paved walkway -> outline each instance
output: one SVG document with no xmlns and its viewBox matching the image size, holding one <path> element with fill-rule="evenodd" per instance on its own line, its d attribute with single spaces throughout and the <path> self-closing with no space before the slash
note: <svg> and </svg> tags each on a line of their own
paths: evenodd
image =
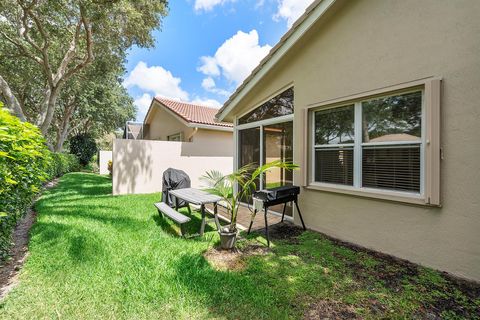
<svg viewBox="0 0 480 320">
<path fill-rule="evenodd" d="M 251 219 L 251 211 L 245 206 L 240 206 L 240 207 L 237 219 L 237 223 L 240 229 L 248 229 Z M 258 212 L 255 218 L 254 223 L 252 227 L 252 231 L 257 230 L 263 229 L 265 227 L 264 216 L 263 210 L 262 212 Z M 270 209 L 267 217 L 269 226 L 276 224 L 281 222 L 281 217 L 272 213 Z M 218 210 L 219 215 L 229 222 L 230 219 L 230 215 L 224 207 L 220 206 L 219 205 Z M 213 210 L 212 206 L 207 206 L 208 209 Z M 253 210 L 252 206 L 249 208 Z"/>
</svg>

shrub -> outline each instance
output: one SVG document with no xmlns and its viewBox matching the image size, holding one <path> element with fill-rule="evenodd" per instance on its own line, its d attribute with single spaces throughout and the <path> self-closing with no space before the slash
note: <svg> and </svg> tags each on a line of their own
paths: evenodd
<svg viewBox="0 0 480 320">
<path fill-rule="evenodd" d="M 25 213 L 40 190 L 42 183 L 68 172 L 79 170 L 79 161 L 73 154 L 51 153 L 47 148 L 43 137 L 37 127 L 27 122 L 22 122 L 3 108 L 0 102 L 0 261 L 5 258 L 11 243 L 11 233 L 17 222 Z"/>
<path fill-rule="evenodd" d="M 92 158 L 88 166 L 89 166 L 89 170 L 94 173 L 99 173 L 99 161 L 98 159 L 99 157 L 97 152 Z"/>
<path fill-rule="evenodd" d="M 113 170 L 113 164 L 112 160 L 109 160 L 107 166 L 108 172 L 109 170 L 109 175 L 112 176 Z"/>
<path fill-rule="evenodd" d="M 17 221 L 24 213 L 31 204 L 35 196 L 39 191 L 43 181 L 48 180 L 48 172 L 52 158 L 51 154 L 47 148 L 43 137 L 37 127 L 27 122 L 22 122 L 16 117 L 12 115 L 0 105 L 0 258 L 4 258 L 10 245 L 11 232 Z"/>
<path fill-rule="evenodd" d="M 70 153 L 76 155 L 79 160 L 81 165 L 86 166 L 90 162 L 92 158 L 97 152 L 97 146 L 94 138 L 89 134 L 78 134 L 70 139 Z"/>
<path fill-rule="evenodd" d="M 50 180 L 54 178 L 58 177 L 66 173 L 75 171 L 79 171 L 80 169 L 79 159 L 75 155 L 71 154 L 61 153 L 51 153 L 52 161 L 48 169 L 48 177 Z"/>
</svg>

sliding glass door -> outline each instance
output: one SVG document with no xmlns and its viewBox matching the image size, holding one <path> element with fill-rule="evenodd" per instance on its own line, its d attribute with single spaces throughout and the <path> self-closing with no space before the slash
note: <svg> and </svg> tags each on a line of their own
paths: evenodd
<svg viewBox="0 0 480 320">
<path fill-rule="evenodd" d="M 269 163 L 275 161 L 293 161 L 293 122 L 284 122 L 267 126 L 263 126 L 263 163 Z M 293 185 L 293 172 L 278 168 L 275 168 L 265 174 L 263 178 L 263 188 L 271 188 L 288 185 Z M 272 210 L 282 213 L 283 205 L 272 206 Z M 291 204 L 288 204 L 286 210 L 286 215 L 291 216 L 292 212 Z"/>
<path fill-rule="evenodd" d="M 293 126 L 292 122 L 285 122 L 277 124 L 263 126 L 263 163 L 268 163 L 279 160 L 284 162 L 287 161 L 293 161 Z M 276 168 L 265 174 L 264 180 L 264 188 L 271 188 L 286 185 L 293 185 L 293 175 L 291 171 L 287 171 L 283 169 Z"/>
<path fill-rule="evenodd" d="M 260 127 L 251 128 L 238 131 L 238 141 L 239 145 L 238 160 L 238 169 L 248 164 L 253 164 L 257 165 L 261 163 L 260 154 Z M 257 191 L 260 187 L 260 178 L 256 181 Z M 243 199 L 243 201 L 247 203 L 251 203 L 251 199 Z"/>
<path fill-rule="evenodd" d="M 238 168 L 252 163 L 257 166 L 277 160 L 286 161 L 293 161 L 293 135 L 294 91 L 292 86 L 284 91 L 266 101 L 255 109 L 239 118 L 236 123 L 237 151 L 237 164 Z M 256 183 L 257 190 L 293 184 L 293 173 L 278 169 L 274 169 L 260 177 Z M 273 211 L 282 212 L 283 206 L 272 207 Z M 292 209 L 287 207 L 286 214 L 291 216 Z M 244 202 L 251 203 L 252 199 L 243 199 Z"/>
<path fill-rule="evenodd" d="M 238 166 L 239 168 L 245 165 L 250 164 L 261 165 L 278 160 L 283 161 L 293 161 L 293 123 L 290 121 L 273 124 L 261 125 L 256 127 L 238 130 L 238 142 L 239 146 L 238 153 Z M 282 169 L 276 168 L 267 173 L 256 182 L 257 190 L 276 187 L 293 184 L 293 172 Z M 276 206 L 271 209 L 280 213 L 283 210 L 283 206 Z M 287 206 L 286 214 L 290 216 L 292 211 L 290 206 Z M 244 202 L 251 203 L 251 199 L 243 199 Z"/>
</svg>

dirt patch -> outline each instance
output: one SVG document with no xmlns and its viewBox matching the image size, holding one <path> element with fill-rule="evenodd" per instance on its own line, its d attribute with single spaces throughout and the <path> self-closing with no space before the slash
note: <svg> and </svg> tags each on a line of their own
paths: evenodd
<svg viewBox="0 0 480 320">
<path fill-rule="evenodd" d="M 432 283 L 428 285 L 423 284 L 426 291 L 432 291 L 441 292 L 442 294 L 431 301 L 423 303 L 421 310 L 419 312 L 423 317 L 426 313 L 430 319 L 442 319 L 444 314 L 445 313 L 452 314 L 465 319 L 480 319 L 480 308 L 478 304 L 480 297 L 480 284 L 474 283 L 460 279 L 455 278 L 443 272 L 443 278 L 445 282 L 441 284 Z"/>
<path fill-rule="evenodd" d="M 376 263 L 369 266 L 362 262 L 364 258 L 352 259 L 344 256 L 337 252 L 333 252 L 334 256 L 343 261 L 353 277 L 360 286 L 370 284 L 374 281 L 381 281 L 385 288 L 397 293 L 405 289 L 404 284 L 409 283 L 417 288 L 427 296 L 431 295 L 432 299 L 425 299 L 416 314 L 419 319 L 443 319 L 446 313 L 465 319 L 480 319 L 480 309 L 477 302 L 480 297 L 480 283 L 465 280 L 444 272 L 438 272 L 443 280 L 439 282 L 420 280 L 422 267 L 406 260 L 378 252 L 321 234 L 337 246 L 345 247 L 360 254 L 366 258 L 373 258 Z M 364 302 L 361 307 L 369 309 L 373 315 L 385 316 L 387 308 L 375 299 Z"/>
<path fill-rule="evenodd" d="M 13 246 L 10 251 L 9 258 L 0 267 L 0 301 L 18 284 L 18 277 L 20 270 L 24 263 L 28 255 L 29 232 L 36 219 L 36 214 L 33 210 L 29 209 L 25 216 L 17 223 L 17 225 L 12 234 Z M 59 179 L 57 178 L 45 184 L 44 188 L 48 189 L 58 185 Z"/>
<path fill-rule="evenodd" d="M 281 223 L 274 224 L 269 226 L 269 236 L 271 240 L 280 240 L 285 241 L 291 244 L 299 244 L 298 236 L 300 236 L 304 231 L 304 229 L 289 222 L 285 222 Z M 264 234 L 265 232 L 265 228 L 256 230 L 257 233 Z"/>
<path fill-rule="evenodd" d="M 215 268 L 219 270 L 226 270 L 239 271 L 245 268 L 246 265 L 245 260 L 247 257 L 255 255 L 263 255 L 267 254 L 271 250 L 263 246 L 252 245 L 241 249 L 226 250 L 222 250 L 217 248 L 212 248 L 206 251 L 204 254 L 205 259 Z"/>
<path fill-rule="evenodd" d="M 338 301 L 328 300 L 320 300 L 310 305 L 310 306 L 305 313 L 304 319 L 320 319 L 324 320 L 335 319 L 363 319 L 355 313 L 355 308 L 352 306 Z"/>
<path fill-rule="evenodd" d="M 28 255 L 28 249 L 29 231 L 36 219 L 36 214 L 33 210 L 29 210 L 25 216 L 17 225 L 13 233 L 13 239 L 14 245 L 11 250 L 11 258 L 6 261 L 4 265 L 0 267 L 0 301 L 4 298 L 8 292 L 12 290 L 18 282 L 18 275 L 21 268 Z"/>
<path fill-rule="evenodd" d="M 387 258 L 381 254 L 369 253 L 370 258 L 375 258 L 376 262 L 375 266 L 368 267 L 361 263 L 361 259 L 351 260 L 343 257 L 334 251 L 333 255 L 338 258 L 344 261 L 349 270 L 352 270 L 353 277 L 361 283 L 367 283 L 373 279 L 381 281 L 385 287 L 394 292 L 400 292 L 403 288 L 403 282 L 404 280 L 418 275 L 418 266 L 405 261 L 394 258 Z"/>
<path fill-rule="evenodd" d="M 59 178 L 57 178 L 55 179 L 50 181 L 45 184 L 44 187 L 45 189 L 49 189 L 57 185 L 59 181 Z"/>
</svg>

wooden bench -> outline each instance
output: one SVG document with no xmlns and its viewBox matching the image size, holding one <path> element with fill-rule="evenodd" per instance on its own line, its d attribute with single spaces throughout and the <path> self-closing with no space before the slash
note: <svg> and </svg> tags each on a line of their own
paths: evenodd
<svg viewBox="0 0 480 320">
<path fill-rule="evenodd" d="M 159 202 L 154 204 L 154 205 L 162 216 L 167 216 L 178 224 L 180 225 L 181 235 L 183 236 L 185 235 L 184 224 L 192 220 L 188 217 L 180 213 L 163 202 Z"/>
</svg>

